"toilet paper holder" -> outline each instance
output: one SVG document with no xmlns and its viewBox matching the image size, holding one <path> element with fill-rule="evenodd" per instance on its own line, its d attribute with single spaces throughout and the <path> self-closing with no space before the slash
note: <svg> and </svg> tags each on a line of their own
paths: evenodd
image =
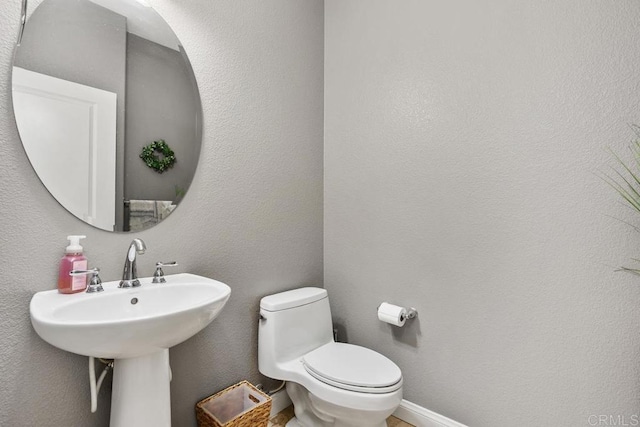
<svg viewBox="0 0 640 427">
<path fill-rule="evenodd" d="M 412 307 L 405 307 L 406 312 L 406 316 L 402 316 L 400 317 L 406 317 L 407 320 L 412 319 L 413 319 L 417 316 L 418 312 L 417 309 L 416 309 Z M 376 312 L 379 310 L 380 306 L 380 305 L 376 308 Z"/>
<path fill-rule="evenodd" d="M 408 307 L 410 308 L 406 308 L 407 313 L 406 315 L 407 319 L 412 319 L 416 317 L 418 313 L 416 309 L 412 307 Z"/>
</svg>

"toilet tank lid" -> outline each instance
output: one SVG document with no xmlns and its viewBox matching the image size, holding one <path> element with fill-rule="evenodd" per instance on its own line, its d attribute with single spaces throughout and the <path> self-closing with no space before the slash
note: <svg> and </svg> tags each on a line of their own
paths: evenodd
<svg viewBox="0 0 640 427">
<path fill-rule="evenodd" d="M 320 300 L 327 297 L 327 292 L 325 289 L 312 287 L 304 287 L 268 296 L 261 299 L 260 308 L 269 311 L 278 311 L 301 306 Z"/>
</svg>

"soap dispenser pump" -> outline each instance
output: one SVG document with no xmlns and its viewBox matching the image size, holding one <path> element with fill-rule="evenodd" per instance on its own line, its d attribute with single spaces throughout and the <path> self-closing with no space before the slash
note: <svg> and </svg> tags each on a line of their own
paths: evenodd
<svg viewBox="0 0 640 427">
<path fill-rule="evenodd" d="M 87 259 L 83 254 L 83 249 L 79 241 L 87 236 L 81 235 L 71 235 L 67 237 L 69 244 L 66 248 L 66 255 L 61 259 L 60 264 L 58 282 L 58 292 L 66 294 L 75 293 L 84 291 L 87 287 L 87 275 L 73 276 L 69 275 L 72 270 L 86 270 L 88 265 Z"/>
</svg>

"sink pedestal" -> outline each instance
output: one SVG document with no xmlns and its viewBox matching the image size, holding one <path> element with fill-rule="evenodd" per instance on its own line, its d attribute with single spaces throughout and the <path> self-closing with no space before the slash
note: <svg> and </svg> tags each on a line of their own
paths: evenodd
<svg viewBox="0 0 640 427">
<path fill-rule="evenodd" d="M 112 394 L 110 427 L 171 427 L 170 381 L 171 377 L 169 362 L 169 350 L 165 349 L 148 355 L 133 358 L 119 359 L 114 360 Z"/>
</svg>

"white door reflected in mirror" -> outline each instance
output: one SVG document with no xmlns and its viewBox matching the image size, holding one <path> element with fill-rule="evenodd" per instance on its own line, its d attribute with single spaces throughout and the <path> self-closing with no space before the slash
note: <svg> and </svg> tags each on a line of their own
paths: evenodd
<svg viewBox="0 0 640 427">
<path fill-rule="evenodd" d="M 105 230 L 114 230 L 115 222 L 116 107 L 117 94 L 20 68 L 13 67 L 13 95 L 15 116 L 22 136 L 25 150 L 32 164 L 51 194 L 73 214 L 90 224 Z"/>
</svg>

